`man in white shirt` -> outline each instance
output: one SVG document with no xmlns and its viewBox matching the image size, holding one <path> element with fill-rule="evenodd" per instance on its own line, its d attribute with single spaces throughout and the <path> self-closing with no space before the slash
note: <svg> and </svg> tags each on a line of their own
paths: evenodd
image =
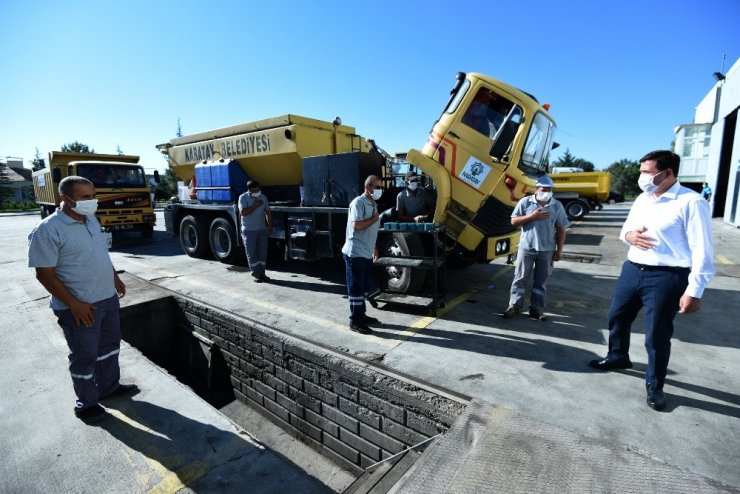
<svg viewBox="0 0 740 494">
<path fill-rule="evenodd" d="M 599 370 L 627 369 L 632 367 L 629 355 L 631 325 L 641 308 L 645 306 L 645 345 L 648 355 L 648 365 L 646 373 L 647 405 L 656 410 L 663 410 L 666 404 L 663 389 L 669 361 L 675 313 L 687 314 L 699 311 L 703 291 L 714 276 L 711 219 L 709 205 L 699 194 L 681 185 L 677 179 L 680 157 L 671 151 L 654 151 L 641 158 L 639 185 L 644 192 L 637 197 L 621 230 L 620 239 L 630 245 L 628 256 L 616 286 L 608 318 L 610 332 L 608 353 L 605 358 L 591 361 L 590 366 Z"/>
</svg>

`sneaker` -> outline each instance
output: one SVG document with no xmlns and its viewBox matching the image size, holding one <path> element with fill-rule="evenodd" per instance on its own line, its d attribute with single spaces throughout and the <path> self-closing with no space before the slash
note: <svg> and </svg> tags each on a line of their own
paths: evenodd
<svg viewBox="0 0 740 494">
<path fill-rule="evenodd" d="M 543 321 L 547 320 L 547 316 L 544 313 L 544 312 L 534 308 L 530 308 L 529 311 L 529 317 L 530 317 L 537 320 Z"/>
<path fill-rule="evenodd" d="M 507 318 L 507 319 L 515 317 L 521 313 L 519 312 L 521 312 L 519 308 L 515 306 L 511 306 L 506 309 L 506 310 L 502 315 L 503 318 Z"/>
<path fill-rule="evenodd" d="M 117 397 L 132 396 L 138 394 L 140 390 L 136 384 L 119 384 L 115 390 L 104 397 L 100 398 L 103 399 Z"/>
<path fill-rule="evenodd" d="M 381 322 L 376 318 L 368 316 L 365 316 L 364 320 L 365 324 L 381 324 Z"/>
<path fill-rule="evenodd" d="M 351 331 L 356 332 L 362 334 L 372 334 L 372 329 L 367 326 L 367 325 L 363 323 L 358 323 L 360 324 L 350 324 L 349 326 Z"/>
<path fill-rule="evenodd" d="M 104 408 L 99 404 L 97 404 L 91 407 L 79 410 L 75 408 L 74 412 L 77 418 L 84 422 L 86 424 L 90 424 L 99 422 L 107 418 L 108 414 Z"/>
</svg>

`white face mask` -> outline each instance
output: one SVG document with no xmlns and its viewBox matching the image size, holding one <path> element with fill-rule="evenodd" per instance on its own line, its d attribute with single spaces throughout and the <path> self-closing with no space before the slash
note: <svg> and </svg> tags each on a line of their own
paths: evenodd
<svg viewBox="0 0 740 494">
<path fill-rule="evenodd" d="M 91 215 L 95 213 L 97 209 L 98 205 L 98 199 L 92 199 L 88 200 L 82 200 L 76 201 L 76 206 L 71 208 L 75 213 L 82 215 Z"/>
<path fill-rule="evenodd" d="M 418 182 L 411 182 L 407 184 L 409 185 L 408 186 L 409 190 L 414 191 L 418 188 Z"/>
<path fill-rule="evenodd" d="M 548 192 L 542 191 L 544 192 L 537 192 L 536 195 L 536 199 L 540 202 L 547 202 L 551 199 L 553 194 L 552 191 Z"/>
<path fill-rule="evenodd" d="M 646 173 L 641 173 L 641 174 L 638 180 L 638 185 L 643 192 L 652 193 L 660 187 L 654 183 L 654 179 L 661 174 L 667 170 L 664 170 L 659 173 L 655 175 L 651 175 Z"/>
<path fill-rule="evenodd" d="M 255 198 L 257 198 L 261 197 L 261 191 L 257 191 L 259 192 L 251 192 L 250 195 Z"/>
<path fill-rule="evenodd" d="M 372 193 L 372 195 L 373 199 L 377 201 L 378 200 L 381 198 L 383 192 L 382 189 L 374 189 Z"/>
</svg>

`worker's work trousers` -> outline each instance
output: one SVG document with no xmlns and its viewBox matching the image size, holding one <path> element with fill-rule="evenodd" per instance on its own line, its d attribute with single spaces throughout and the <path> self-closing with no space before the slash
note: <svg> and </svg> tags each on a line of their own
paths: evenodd
<svg viewBox="0 0 740 494">
<path fill-rule="evenodd" d="M 645 307 L 645 346 L 648 357 L 648 364 L 645 377 L 647 386 L 657 389 L 663 389 L 671 351 L 671 340 L 674 329 L 673 320 L 679 308 L 679 302 L 688 285 L 689 268 L 677 268 L 663 267 L 651 269 L 642 269 L 627 260 L 623 265 L 621 273 L 614 290 L 614 294 L 608 316 L 609 332 L 609 348 L 608 359 L 622 359 L 628 357 L 630 346 L 631 326 L 641 308 Z"/>
<path fill-rule="evenodd" d="M 350 313 L 349 318 L 350 324 L 363 324 L 365 320 L 366 309 L 365 300 L 369 293 L 371 281 L 373 261 L 370 259 L 362 257 L 351 257 L 343 255 L 346 268 L 346 280 L 347 284 Z"/>
<path fill-rule="evenodd" d="M 93 303 L 93 325 L 88 327 L 77 324 L 71 310 L 54 310 L 70 351 L 69 356 L 69 369 L 77 399 L 75 409 L 80 410 L 95 406 L 101 397 L 107 396 L 118 387 L 120 378 L 119 357 L 121 337 L 119 312 L 120 306 L 118 295 Z"/>
<path fill-rule="evenodd" d="M 546 283 L 548 278 L 552 271 L 554 251 L 540 251 L 525 249 L 520 249 L 517 254 L 515 266 L 514 278 L 511 287 L 509 306 L 514 306 L 522 310 L 526 292 L 526 287 L 527 281 L 533 274 L 532 288 L 530 300 L 530 307 L 543 312 L 545 305 Z"/>
<path fill-rule="evenodd" d="M 268 245 L 268 233 L 265 228 L 260 230 L 249 230 L 242 233 L 242 239 L 244 244 L 249 266 L 253 276 L 258 277 L 265 274 Z"/>
</svg>

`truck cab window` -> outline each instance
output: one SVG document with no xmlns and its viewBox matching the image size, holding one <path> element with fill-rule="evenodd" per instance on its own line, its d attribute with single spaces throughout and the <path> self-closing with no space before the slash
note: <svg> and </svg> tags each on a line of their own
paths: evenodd
<svg viewBox="0 0 740 494">
<path fill-rule="evenodd" d="M 554 131 L 554 123 L 542 113 L 537 113 L 535 117 L 529 132 L 522 156 L 520 168 L 525 172 L 538 174 L 546 171 L 549 161 L 549 153 L 552 148 L 552 143 Z"/>
<path fill-rule="evenodd" d="M 500 128 L 505 118 L 509 113 L 513 107 L 513 103 L 502 96 L 487 88 L 479 89 L 470 105 L 466 111 L 462 119 L 463 123 L 490 139 L 494 137 Z"/>
</svg>

